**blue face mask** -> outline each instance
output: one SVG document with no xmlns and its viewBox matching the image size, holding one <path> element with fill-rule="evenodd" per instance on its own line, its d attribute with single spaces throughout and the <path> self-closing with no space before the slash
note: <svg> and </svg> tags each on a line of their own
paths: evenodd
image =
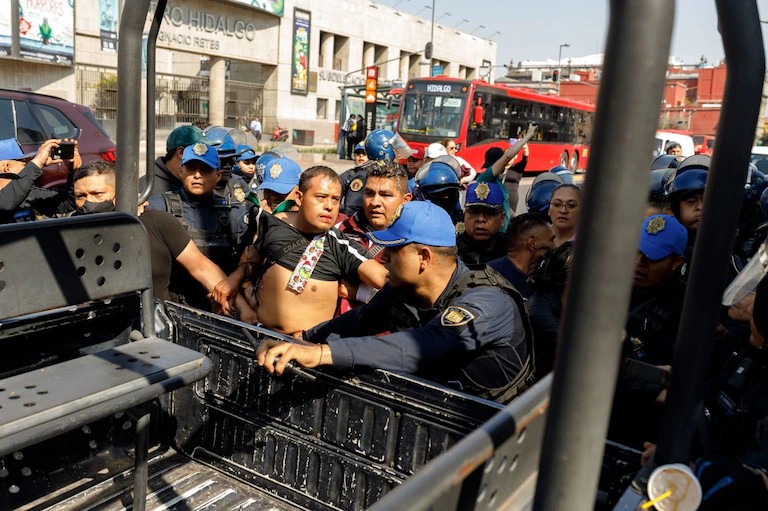
<svg viewBox="0 0 768 511">
<path fill-rule="evenodd" d="M 73 214 L 73 216 L 78 216 L 87 214 L 102 213 L 111 212 L 115 211 L 115 206 L 113 202 L 109 200 L 102 202 L 92 202 L 86 200 L 82 207 L 77 208 Z"/>
</svg>

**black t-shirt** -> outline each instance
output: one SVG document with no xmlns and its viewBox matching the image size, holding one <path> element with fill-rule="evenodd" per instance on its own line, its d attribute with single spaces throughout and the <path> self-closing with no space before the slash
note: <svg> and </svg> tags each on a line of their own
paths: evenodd
<svg viewBox="0 0 768 511">
<path fill-rule="evenodd" d="M 287 269 L 293 271 L 297 265 L 302 254 L 316 234 L 308 234 L 300 232 L 287 223 L 267 213 L 263 212 L 256 216 L 258 237 L 254 244 L 255 248 L 262 257 L 267 258 Z M 368 259 L 363 255 L 366 251 L 359 244 L 346 238 L 335 226 L 325 234 L 325 244 L 323 253 L 312 274 L 312 278 L 321 281 L 337 281 L 344 277 L 356 278 L 358 267 Z M 283 253 L 280 249 L 289 245 L 293 248 L 287 253 Z"/>
<path fill-rule="evenodd" d="M 191 240 L 184 226 L 169 212 L 155 210 L 146 210 L 139 218 L 146 229 L 149 237 L 154 296 L 159 299 L 166 300 L 171 299 L 169 290 L 172 270 L 176 263 L 176 259 L 183 251 Z M 182 267 L 180 271 L 186 272 Z"/>
</svg>

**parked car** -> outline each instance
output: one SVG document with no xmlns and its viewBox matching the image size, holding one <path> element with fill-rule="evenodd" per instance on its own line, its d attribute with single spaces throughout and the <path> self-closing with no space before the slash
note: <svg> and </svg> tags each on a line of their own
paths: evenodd
<svg viewBox="0 0 768 511">
<path fill-rule="evenodd" d="M 25 91 L 0 89 L 0 139 L 17 138 L 25 153 L 35 152 L 43 141 L 53 138 L 66 138 L 77 139 L 79 152 L 84 162 L 101 159 L 114 163 L 116 146 L 108 134 L 101 126 L 89 108 L 57 97 Z M 42 187 L 49 188 L 65 185 L 67 180 L 67 171 L 63 163 L 56 163 L 46 167 L 37 184 Z"/>
</svg>

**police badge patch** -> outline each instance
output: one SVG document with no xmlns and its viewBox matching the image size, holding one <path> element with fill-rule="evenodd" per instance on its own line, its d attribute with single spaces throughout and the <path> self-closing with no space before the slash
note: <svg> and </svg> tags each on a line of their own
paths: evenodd
<svg viewBox="0 0 768 511">
<path fill-rule="evenodd" d="M 455 226 L 455 230 L 457 234 L 461 234 L 465 232 L 466 228 L 465 229 L 465 224 L 462 222 L 457 222 Z"/>
<path fill-rule="evenodd" d="M 476 185 L 475 191 L 477 198 L 483 201 L 487 199 L 490 193 L 490 188 L 485 182 L 481 182 Z"/>
<path fill-rule="evenodd" d="M 269 171 L 270 177 L 273 179 L 277 179 L 282 172 L 283 169 L 279 163 L 274 163 L 274 164 L 270 166 Z"/>
<path fill-rule="evenodd" d="M 656 234 L 664 230 L 666 226 L 666 222 L 664 218 L 660 217 L 656 217 L 651 219 L 646 228 L 646 232 L 649 234 Z"/>
<path fill-rule="evenodd" d="M 245 192 L 242 187 L 238 186 L 239 187 L 235 187 L 233 191 L 233 195 L 238 202 L 244 202 L 245 198 Z"/>
<path fill-rule="evenodd" d="M 208 150 L 208 146 L 206 144 L 202 143 L 196 143 L 193 147 L 193 152 L 198 156 L 202 156 L 206 154 Z"/>
<path fill-rule="evenodd" d="M 450 306 L 442 313 L 440 322 L 442 326 L 455 327 L 465 325 L 469 323 L 475 319 L 475 316 L 470 312 L 462 307 L 454 306 Z"/>
<path fill-rule="evenodd" d="M 358 192 L 363 187 L 363 183 L 362 179 L 358 178 L 354 178 L 356 179 L 352 180 L 349 186 L 350 190 L 354 192 Z"/>
</svg>

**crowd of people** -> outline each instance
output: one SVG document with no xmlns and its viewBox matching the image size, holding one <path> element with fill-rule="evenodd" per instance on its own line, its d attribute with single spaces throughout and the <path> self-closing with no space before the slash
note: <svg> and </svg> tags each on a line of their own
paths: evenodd
<svg viewBox="0 0 768 511">
<path fill-rule="evenodd" d="M 281 374 L 290 361 L 309 368 L 328 364 L 343 369 L 379 368 L 423 376 L 449 386 L 506 404 L 554 368 L 583 191 L 567 168 L 556 167 L 537 176 L 525 198 L 527 213 L 516 216 L 518 191 L 535 126 L 506 149 L 491 147 L 480 170 L 456 155 L 456 143 L 450 139 L 413 151 L 394 132 L 375 130 L 362 139 L 348 135 L 354 167 L 340 175 L 324 165 L 302 171 L 298 164 L 276 149 L 257 155 L 253 148 L 237 142 L 227 130 L 179 126 L 167 138 L 166 154 L 154 162 L 154 195 L 139 209 L 150 240 L 155 297 L 233 316 L 294 337 L 296 342 L 263 341 L 256 358 L 269 372 Z M 685 158 L 672 151 L 651 162 L 648 205 L 640 234 L 631 300 L 626 320 L 623 359 L 609 431 L 611 440 L 652 452 L 667 391 L 662 381 L 646 381 L 628 369 L 633 363 L 649 364 L 674 375 L 673 354 L 692 251 L 702 213 L 710 158 L 701 154 Z M 767 286 L 764 282 L 737 302 L 722 309 L 704 408 L 695 420 L 702 433 L 698 453 L 738 457 L 751 467 L 768 467 L 768 357 L 764 348 Z M 78 155 L 65 163 L 71 169 L 68 187 L 53 192 L 33 186 L 61 140 L 47 140 L 34 155 L 24 155 L 15 140 L 0 141 L 0 221 L 7 223 L 114 210 L 115 169 L 102 161 L 82 163 Z M 768 178 L 750 165 L 729 275 L 730 282 L 762 248 L 768 229 Z"/>
</svg>

